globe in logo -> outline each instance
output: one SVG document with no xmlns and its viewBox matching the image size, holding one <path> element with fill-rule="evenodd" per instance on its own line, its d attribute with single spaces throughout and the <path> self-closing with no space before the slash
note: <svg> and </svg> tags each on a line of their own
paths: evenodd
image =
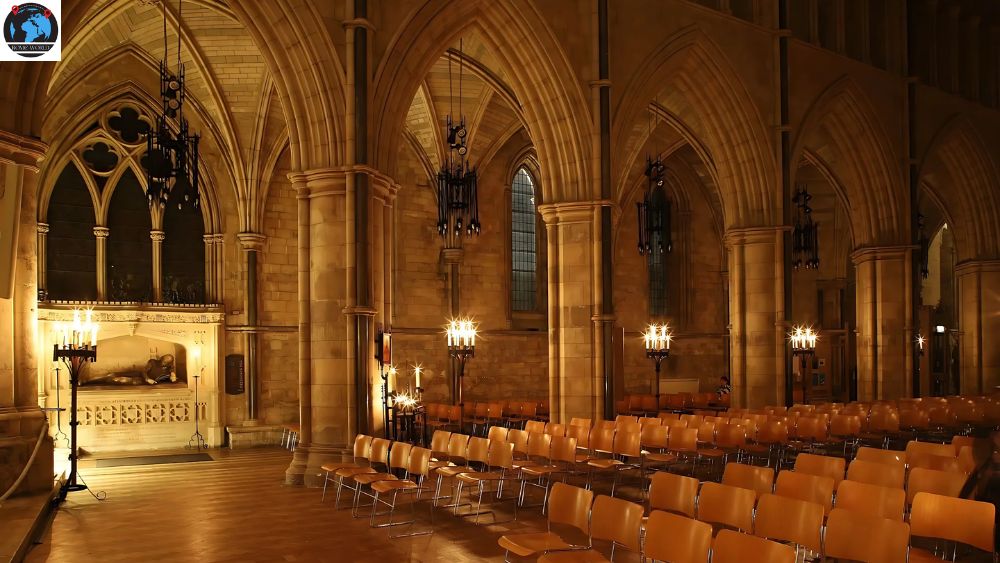
<svg viewBox="0 0 1000 563">
<path fill-rule="evenodd" d="M 4 39 L 11 51 L 23 57 L 30 58 L 41 56 L 52 48 L 58 37 L 58 24 L 55 14 L 42 4 L 31 2 L 13 6 L 4 21 L 3 30 Z"/>
</svg>

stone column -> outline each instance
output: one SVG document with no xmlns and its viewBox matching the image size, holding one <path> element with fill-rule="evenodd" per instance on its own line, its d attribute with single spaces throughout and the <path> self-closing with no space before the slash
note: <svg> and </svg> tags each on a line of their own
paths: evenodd
<svg viewBox="0 0 1000 563">
<path fill-rule="evenodd" d="M 319 485 L 320 465 L 347 453 L 356 431 L 355 422 L 357 409 L 352 367 L 353 360 L 348 332 L 354 328 L 354 316 L 364 312 L 347 308 L 349 270 L 347 262 L 348 231 L 354 227 L 345 227 L 348 210 L 346 193 L 348 173 L 338 169 L 324 169 L 290 174 L 299 202 L 299 365 L 301 442 L 286 473 L 286 482 Z"/>
<path fill-rule="evenodd" d="M 259 396 L 257 368 L 258 336 L 258 299 L 257 284 L 258 272 L 257 263 L 258 253 L 262 250 L 267 237 L 258 233 L 242 232 L 237 235 L 239 242 L 246 255 L 246 283 L 244 297 L 246 316 L 246 331 L 244 335 L 244 348 L 247 354 L 246 368 L 247 424 L 256 424 L 259 420 Z"/>
<path fill-rule="evenodd" d="M 225 261 L 224 234 L 207 234 L 202 237 L 205 243 L 206 269 L 206 291 L 205 295 L 206 303 L 219 304 L 223 302 L 224 284 L 224 265 Z"/>
<path fill-rule="evenodd" d="M 1000 348 L 996 345 L 1000 337 L 1000 316 L 996 315 L 1000 308 L 1000 260 L 981 260 L 962 263 L 955 268 L 957 280 L 957 306 L 958 310 L 961 386 L 962 394 L 987 394 L 996 392 L 1000 382 Z"/>
<path fill-rule="evenodd" d="M 553 421 L 565 422 L 574 417 L 600 419 L 604 418 L 604 385 L 603 370 L 597 369 L 595 360 L 602 358 L 597 349 L 602 345 L 603 334 L 599 331 L 605 321 L 595 306 L 595 292 L 599 291 L 601 202 L 568 202 L 540 205 L 538 209 L 546 226 L 548 259 L 549 388 L 551 417 Z"/>
<path fill-rule="evenodd" d="M 912 396 L 912 342 L 915 337 L 911 306 L 912 278 L 912 247 L 908 246 L 862 248 L 851 255 L 856 268 L 856 283 L 858 378 L 858 400 L 867 401 Z"/>
<path fill-rule="evenodd" d="M 0 131 L 0 434 L 32 446 L 45 418 L 38 405 L 37 320 L 37 163 L 44 155 L 46 147 L 37 140 Z M 39 492 L 51 489 L 53 470 L 52 440 L 43 440 L 38 459 L 20 488 L 20 492 Z M 0 459 L 0 475 L 16 475 L 22 468 L 22 460 L 15 454 L 12 459 Z"/>
<path fill-rule="evenodd" d="M 37 270 L 37 281 L 38 295 L 39 299 L 47 299 L 47 235 L 50 229 L 48 223 L 37 223 L 37 258 L 36 262 Z"/>
<path fill-rule="evenodd" d="M 161 230 L 151 230 L 150 237 L 152 241 L 152 275 L 153 297 L 154 302 L 163 302 L 163 291 L 162 252 L 163 242 L 165 239 L 165 232 Z"/>
<path fill-rule="evenodd" d="M 97 292 L 97 301 L 108 300 L 107 279 L 107 256 L 106 252 L 107 244 L 107 239 L 110 234 L 110 229 L 103 226 L 94 226 L 93 231 L 95 237 L 96 251 Z"/>
<path fill-rule="evenodd" d="M 781 405 L 785 403 L 786 328 L 784 324 L 784 266 L 782 248 L 784 227 L 728 229 L 724 241 L 727 248 L 729 280 L 730 346 L 730 377 L 733 388 L 732 400 L 734 405 L 753 408 L 769 405 Z"/>
</svg>

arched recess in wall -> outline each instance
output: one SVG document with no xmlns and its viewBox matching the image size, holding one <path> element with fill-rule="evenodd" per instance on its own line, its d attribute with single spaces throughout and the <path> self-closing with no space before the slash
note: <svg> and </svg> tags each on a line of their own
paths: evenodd
<svg viewBox="0 0 1000 563">
<path fill-rule="evenodd" d="M 800 127 L 793 144 L 792 162 L 799 162 L 807 152 L 813 162 L 822 162 L 822 167 L 838 180 L 832 184 L 841 186 L 844 199 L 851 212 L 852 232 L 856 247 L 883 245 L 906 244 L 910 241 L 908 211 L 909 195 L 890 139 L 881 120 L 863 91 L 849 78 L 845 77 L 832 84 L 812 105 Z M 793 168 L 793 181 L 797 168 Z"/>
<path fill-rule="evenodd" d="M 594 198 L 597 183 L 592 181 L 592 126 L 588 101 L 556 40 L 531 1 L 496 2 L 477 0 L 455 4 L 440 0 L 432 0 L 422 5 L 408 16 L 400 34 L 393 38 L 375 75 L 371 109 L 377 120 L 373 123 L 371 139 L 375 167 L 393 176 L 397 169 L 398 144 L 404 141 L 399 134 L 420 83 L 444 51 L 469 29 L 474 28 L 502 69 L 525 117 L 540 165 L 543 198 L 550 203 Z"/>
<path fill-rule="evenodd" d="M 618 198 L 631 184 L 631 169 L 640 158 L 649 134 L 649 111 L 654 111 L 687 141 L 712 170 L 721 196 L 726 227 L 774 225 L 778 220 L 777 203 L 772 196 L 778 183 L 770 146 L 769 135 L 759 112 L 725 54 L 698 28 L 690 27 L 669 38 L 639 66 L 624 89 L 627 93 L 616 108 L 613 119 L 612 146 L 622 147 L 623 157 L 618 159 L 614 173 Z"/>
</svg>

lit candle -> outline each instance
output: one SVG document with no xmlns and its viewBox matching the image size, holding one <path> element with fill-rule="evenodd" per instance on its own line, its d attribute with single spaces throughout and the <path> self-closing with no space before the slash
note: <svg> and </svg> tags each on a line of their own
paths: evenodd
<svg viewBox="0 0 1000 563">
<path fill-rule="evenodd" d="M 415 366 L 414 370 L 415 376 L 415 385 L 418 390 L 421 386 L 420 380 L 421 372 L 421 367 L 418 365 L 419 366 Z"/>
<path fill-rule="evenodd" d="M 91 347 L 96 347 L 97 337 L 98 328 L 96 324 L 91 327 L 91 341 L 90 343 Z"/>
</svg>

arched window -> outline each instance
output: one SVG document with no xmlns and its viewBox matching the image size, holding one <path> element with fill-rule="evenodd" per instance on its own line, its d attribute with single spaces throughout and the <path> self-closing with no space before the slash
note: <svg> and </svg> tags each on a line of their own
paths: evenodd
<svg viewBox="0 0 1000 563">
<path fill-rule="evenodd" d="M 47 218 L 50 230 L 47 236 L 46 274 L 46 288 L 49 296 L 56 299 L 75 300 L 95 300 L 97 296 L 97 270 L 96 247 L 94 231 L 95 219 L 93 204 L 84 180 L 76 166 L 69 162 L 57 179 L 49 204 Z"/>
<path fill-rule="evenodd" d="M 165 234 L 162 259 L 163 268 L 162 295 L 164 302 L 173 303 L 205 303 L 205 249 L 203 240 L 204 226 L 201 211 L 190 205 L 181 205 L 186 186 L 175 186 L 164 212 L 163 230 Z"/>
<path fill-rule="evenodd" d="M 511 263 L 512 267 L 511 304 L 513 311 L 535 311 L 537 294 L 537 259 L 536 232 L 536 207 L 535 184 L 527 170 L 523 166 L 516 171 L 512 181 L 511 222 Z"/>
<path fill-rule="evenodd" d="M 151 301 L 153 296 L 151 220 L 147 199 L 138 179 L 131 169 L 126 169 L 116 186 L 110 202 L 108 217 L 108 227 L 110 231 L 107 244 L 107 265 L 108 295 L 112 301 Z"/>
</svg>

